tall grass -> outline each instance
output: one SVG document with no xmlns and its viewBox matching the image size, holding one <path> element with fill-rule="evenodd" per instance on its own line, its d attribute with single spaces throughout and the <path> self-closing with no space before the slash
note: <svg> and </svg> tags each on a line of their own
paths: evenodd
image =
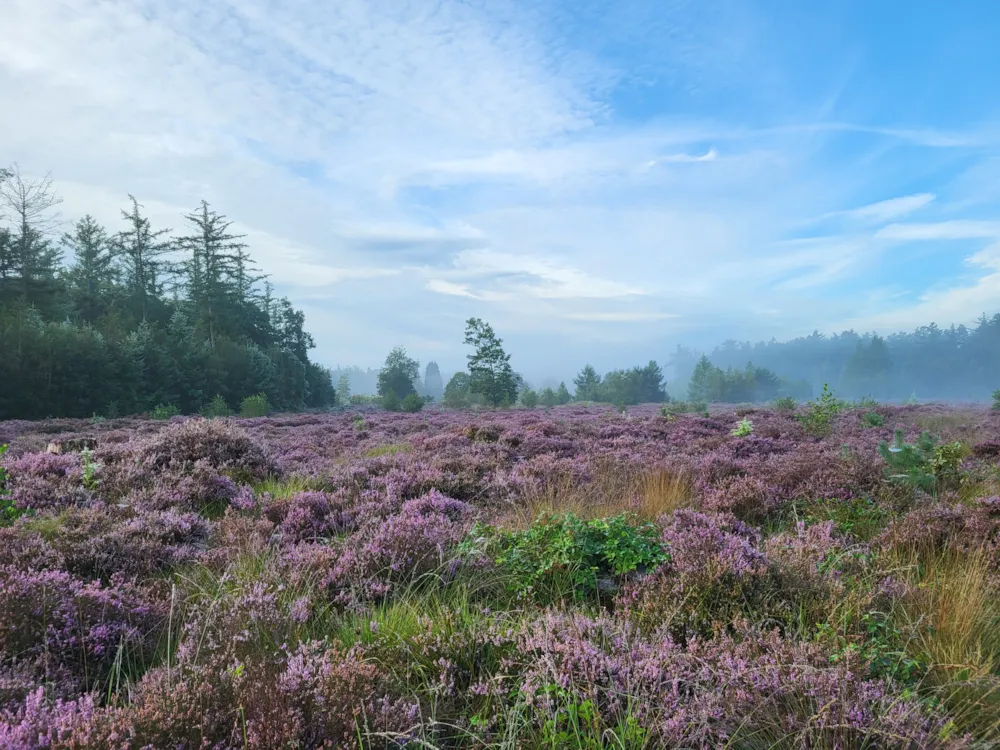
<svg viewBox="0 0 1000 750">
<path fill-rule="evenodd" d="M 921 688 L 946 707 L 955 719 L 958 729 L 1000 743 L 1000 581 L 997 576 L 994 550 L 980 548 L 971 552 L 949 549 L 931 556 L 916 550 L 910 552 L 906 567 L 912 592 L 901 602 L 897 615 L 912 633 L 908 648 L 927 664 L 927 674 Z"/>
<path fill-rule="evenodd" d="M 541 492 L 529 498 L 510 514 L 505 525 L 525 529 L 540 516 L 571 513 L 585 520 L 610 517 L 626 513 L 647 521 L 653 521 L 691 504 L 692 490 L 689 478 L 683 473 L 664 470 L 647 473 L 632 472 L 618 467 L 604 466 L 592 483 L 581 485 L 566 477 L 559 477 L 547 483 Z"/>
</svg>

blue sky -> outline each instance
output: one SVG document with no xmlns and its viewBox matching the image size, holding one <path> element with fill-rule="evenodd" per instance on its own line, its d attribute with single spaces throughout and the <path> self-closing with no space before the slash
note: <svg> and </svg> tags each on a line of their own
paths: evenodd
<svg viewBox="0 0 1000 750">
<path fill-rule="evenodd" d="M 272 281 L 304 308 L 323 363 L 376 365 L 396 343 L 450 371 L 462 366 L 462 321 L 473 314 L 493 322 L 528 377 L 569 376 L 588 360 L 601 369 L 666 358 L 677 343 L 710 347 L 725 338 L 787 338 L 817 329 L 894 331 L 928 323 L 967 323 L 1000 310 L 1000 103 L 998 92 L 1000 5 L 987 3 L 628 1 L 442 2 L 394 0 L 8 0 L 0 59 L 0 100 L 19 103 L 0 110 L 0 162 L 18 161 L 26 172 L 52 170 L 69 218 L 89 211 L 114 229 L 128 192 L 134 193 L 161 226 L 172 226 L 203 197 L 239 223 Z"/>
</svg>

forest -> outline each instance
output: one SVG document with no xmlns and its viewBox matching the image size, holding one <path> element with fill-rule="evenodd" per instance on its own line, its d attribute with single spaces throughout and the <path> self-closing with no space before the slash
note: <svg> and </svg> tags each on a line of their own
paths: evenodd
<svg viewBox="0 0 1000 750">
<path fill-rule="evenodd" d="M 333 404 L 335 394 L 329 372 L 308 359 L 314 342 L 304 328 L 304 315 L 286 298 L 276 298 L 266 278 L 255 265 L 243 236 L 232 231 L 233 223 L 202 201 L 191 213 L 180 217 L 180 230 L 153 226 L 139 201 L 130 195 L 119 226 L 108 229 L 87 215 L 67 227 L 58 216 L 59 201 L 50 178 L 26 179 L 16 167 L 0 171 L 0 302 L 0 419 L 20 418 L 115 416 L 150 412 L 161 406 L 193 414 L 213 404 L 238 408 L 244 399 L 263 396 L 270 408 L 290 411 Z"/>
</svg>

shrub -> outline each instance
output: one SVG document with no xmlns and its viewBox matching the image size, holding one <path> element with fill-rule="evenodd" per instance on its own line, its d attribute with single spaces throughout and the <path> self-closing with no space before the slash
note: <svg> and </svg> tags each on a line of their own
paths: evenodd
<svg viewBox="0 0 1000 750">
<path fill-rule="evenodd" d="M 210 418 L 229 417 L 234 415 L 224 398 L 220 395 L 216 395 L 210 403 L 201 410 L 202 417 Z"/>
<path fill-rule="evenodd" d="M 832 429 L 834 418 L 845 408 L 842 400 L 838 399 L 828 385 L 824 384 L 823 390 L 820 396 L 808 405 L 807 411 L 798 417 L 807 433 L 819 437 L 828 435 Z"/>
<path fill-rule="evenodd" d="M 786 396 L 778 398 L 775 402 L 775 409 L 780 412 L 794 412 L 797 406 L 795 399 L 791 397 Z"/>
<path fill-rule="evenodd" d="M 423 409 L 425 402 L 422 397 L 415 393 L 411 393 L 402 399 L 400 406 L 402 411 L 408 413 L 415 413 L 420 411 Z"/>
<path fill-rule="evenodd" d="M 168 420 L 175 416 L 180 416 L 180 409 L 172 404 L 159 404 L 154 408 L 150 414 L 150 418 L 158 420 Z"/>
<path fill-rule="evenodd" d="M 240 416 L 246 418 L 266 417 L 271 411 L 266 394 L 260 393 L 255 395 L 244 398 L 240 407 Z"/>
<path fill-rule="evenodd" d="M 232 422 L 194 419 L 170 426 L 137 446 L 128 457 L 138 463 L 138 469 L 143 472 L 187 474 L 193 472 L 199 463 L 212 470 L 236 477 L 241 481 L 262 481 L 274 472 L 274 467 L 261 445 L 240 427 Z M 125 460 L 120 469 L 127 470 L 129 461 Z"/>
<path fill-rule="evenodd" d="M 384 409 L 388 411 L 394 411 L 392 412 L 400 411 L 402 405 L 399 397 L 394 391 L 390 391 L 381 398 L 381 404 Z"/>
<path fill-rule="evenodd" d="M 537 592 L 557 598 L 568 593 L 578 598 L 598 590 L 600 579 L 613 576 L 622 576 L 654 568 L 669 559 L 654 527 L 651 523 L 635 524 L 628 514 L 586 521 L 571 513 L 558 515 L 542 515 L 528 530 L 508 531 L 489 526 L 477 526 L 473 533 L 476 543 L 484 545 L 484 551 L 505 572 L 510 575 L 509 586 L 520 595 Z"/>
<path fill-rule="evenodd" d="M 671 401 L 660 406 L 660 412 L 661 416 L 666 416 L 679 414 L 694 413 L 707 415 L 708 406 L 706 402 L 700 401 Z"/>
<path fill-rule="evenodd" d="M 0 463 L 0 526 L 10 523 L 17 519 L 24 512 L 18 508 L 10 497 L 7 486 L 8 480 L 8 475 L 6 467 Z M 0 444 L 0 462 L 2 460 L 9 447 L 5 444 Z"/>
<path fill-rule="evenodd" d="M 744 417 L 738 422 L 736 427 L 731 430 L 731 435 L 738 437 L 746 437 L 753 434 L 753 425 L 750 419 Z"/>
<path fill-rule="evenodd" d="M 896 429 L 894 442 L 891 447 L 883 440 L 879 445 L 879 452 L 887 468 L 888 478 L 892 481 L 903 483 L 931 493 L 957 485 L 959 478 L 959 466 L 965 455 L 965 448 L 960 442 L 938 445 L 936 440 L 925 430 L 914 443 L 904 443 L 902 430 Z"/>
<path fill-rule="evenodd" d="M 530 388 L 525 388 L 520 395 L 521 404 L 528 409 L 533 409 L 539 404 L 539 397 L 537 392 Z"/>
<path fill-rule="evenodd" d="M 1000 389 L 992 391 L 992 408 L 995 410 L 1000 410 Z"/>
<path fill-rule="evenodd" d="M 867 428 L 875 428 L 884 426 L 885 420 L 883 416 L 876 412 L 869 412 L 862 415 L 860 419 L 863 425 Z"/>
</svg>

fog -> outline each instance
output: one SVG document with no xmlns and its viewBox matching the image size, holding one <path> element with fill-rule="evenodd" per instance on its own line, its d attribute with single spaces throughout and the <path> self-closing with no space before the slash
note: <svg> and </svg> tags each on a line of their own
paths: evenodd
<svg viewBox="0 0 1000 750">
<path fill-rule="evenodd" d="M 668 396 L 676 401 L 688 399 L 690 381 L 700 358 L 705 355 L 713 366 L 724 372 L 741 373 L 749 366 L 766 369 L 781 381 L 781 393 L 806 398 L 817 396 L 826 384 L 843 398 L 871 397 L 881 401 L 987 401 L 1000 385 L 1000 314 L 991 318 L 984 315 L 970 327 L 963 324 L 940 327 L 934 322 L 911 331 L 884 335 L 846 331 L 829 335 L 818 332 L 784 341 L 738 341 L 731 338 L 714 345 L 682 344 L 628 360 L 614 361 L 606 348 L 596 346 L 590 357 L 577 351 L 555 353 L 548 368 L 525 369 L 514 355 L 511 362 L 530 388 L 556 390 L 563 382 L 573 391 L 573 380 L 586 363 L 595 367 L 599 374 L 656 361 L 662 366 Z M 377 389 L 378 367 L 345 366 L 334 368 L 334 381 L 346 373 L 354 394 L 374 394 Z M 444 382 L 465 367 L 453 357 L 440 367 Z M 412 350 L 408 353 L 420 361 L 420 351 Z M 761 393 L 751 400 L 763 400 Z M 518 350 L 507 347 L 515 356 Z"/>
</svg>

